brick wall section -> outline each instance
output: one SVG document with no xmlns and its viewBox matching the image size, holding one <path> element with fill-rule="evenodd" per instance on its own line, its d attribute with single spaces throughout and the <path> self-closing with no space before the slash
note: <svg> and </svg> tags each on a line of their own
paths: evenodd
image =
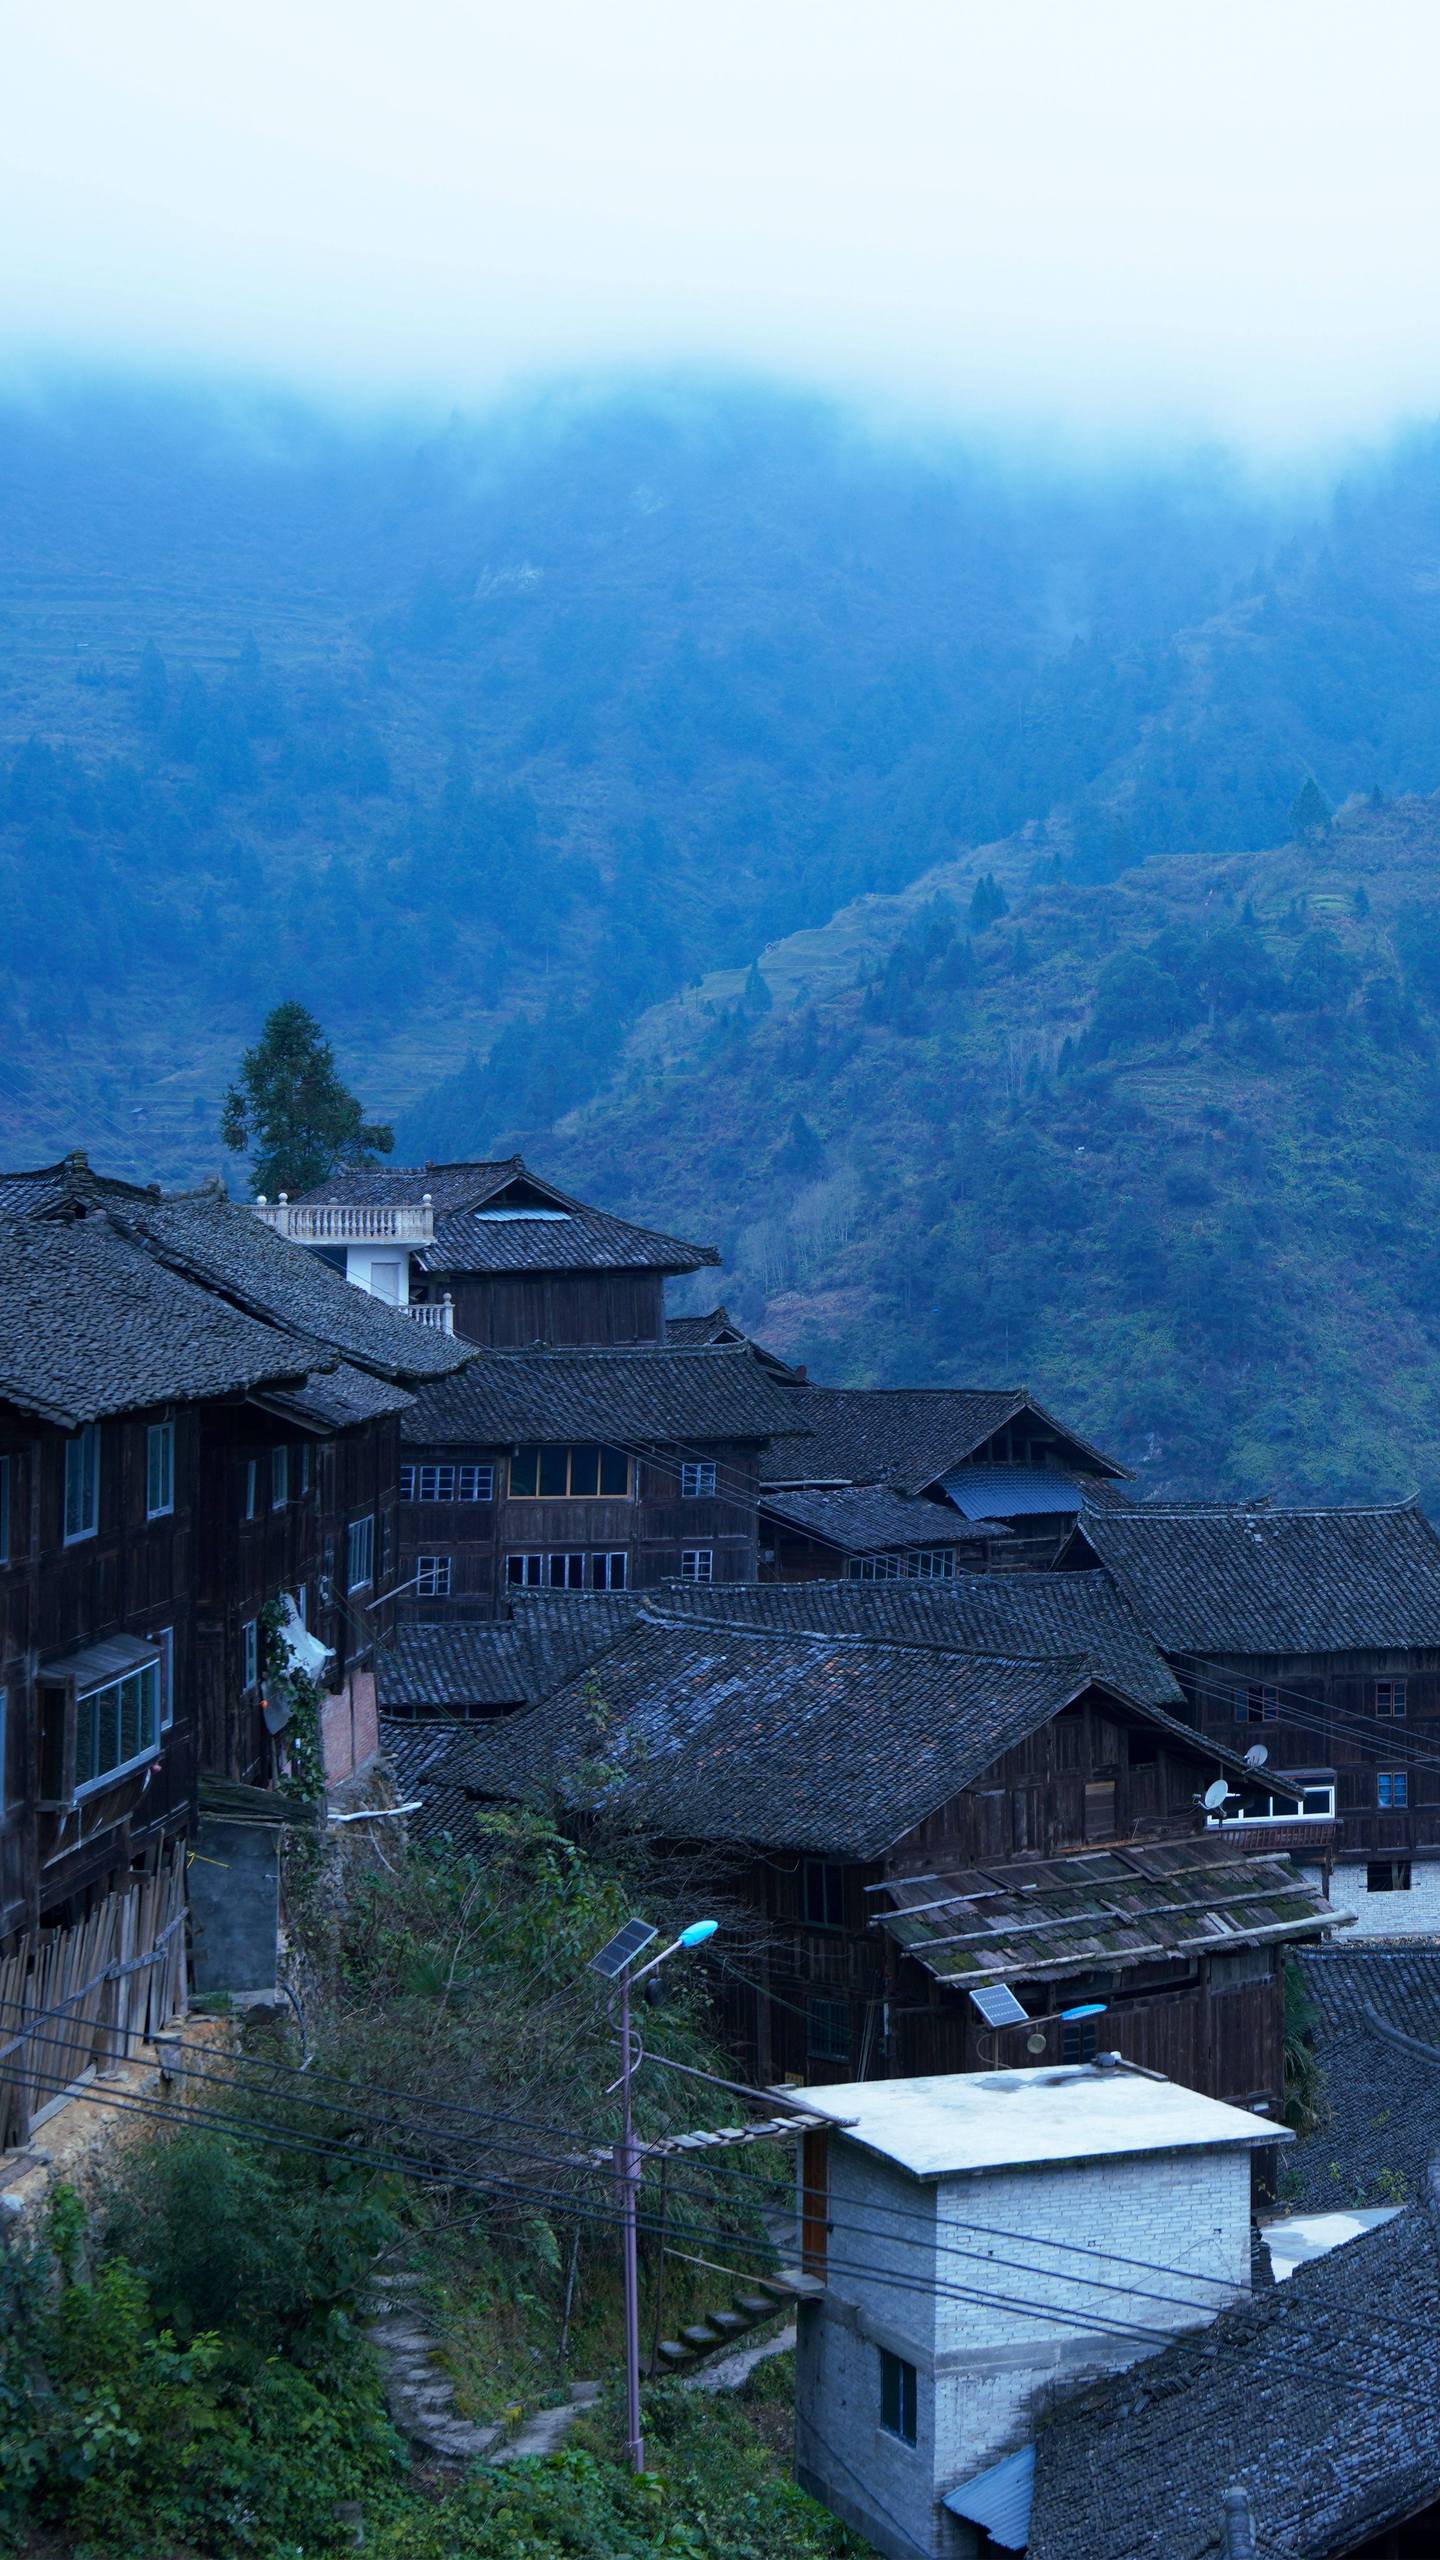
<svg viewBox="0 0 1440 2560">
<path fill-rule="evenodd" d="M 846 2143 L 832 2140 L 830 2257 L 826 2298 L 802 2311 L 797 2378 L 797 2467 L 804 2484 L 895 2560 L 921 2553 L 958 2560 L 971 2548 L 968 2533 L 942 2506 L 945 2493 L 1027 2440 L 1054 2391 L 1154 2351 L 1178 2329 L 1203 2324 L 1250 2283 L 1250 2164 L 1246 2150 L 1156 2154 L 921 2183 Z M 887 2347 L 917 2368 L 917 2444 L 908 2447 L 880 2426 L 880 2352 Z M 1066 2320 L 1070 2312 L 1164 2335 L 1116 2336 Z M 1203 2276 L 1196 2286 L 1117 2263 L 1123 2256 Z M 1047 2238 L 1095 2250 L 1094 2262 L 1035 2245 Z M 1005 2298 L 984 2303 L 957 2299 L 948 2286 Z M 1105 2293 L 1078 2278 L 1103 2278 L 1120 2289 Z M 1155 2293 L 1193 2299 L 1192 2311 Z M 994 2262 L 1022 2258 L 1032 2273 Z"/>
<path fill-rule="evenodd" d="M 1339 1947 L 1365 1937 L 1391 1939 L 1409 1936 L 1432 1941 L 1440 1932 L 1440 1859 L 1414 1860 L 1410 1864 L 1411 1884 L 1409 1890 L 1371 1891 L 1368 1886 L 1366 1864 L 1335 1865 L 1328 1886 L 1328 1898 L 1335 1909 L 1355 1914 L 1354 1922 L 1335 1940 Z M 1382 1861 L 1387 1865 L 1404 1853 L 1385 1852 Z M 1319 1870 L 1304 1870 L 1309 1880 L 1319 1884 Z"/>
</svg>

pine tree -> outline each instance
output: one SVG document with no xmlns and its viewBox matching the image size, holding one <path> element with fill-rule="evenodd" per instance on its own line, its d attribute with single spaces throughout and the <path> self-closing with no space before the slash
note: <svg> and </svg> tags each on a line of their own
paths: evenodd
<svg viewBox="0 0 1440 2560">
<path fill-rule="evenodd" d="M 1307 777 L 1292 807 L 1289 820 L 1292 840 L 1304 842 L 1323 834 L 1329 827 L 1332 814 L 1312 776 Z"/>
<path fill-rule="evenodd" d="M 146 644 L 141 656 L 136 692 L 136 714 L 141 726 L 149 732 L 158 731 L 164 719 L 169 699 L 169 679 L 165 660 L 152 638 Z"/>
<path fill-rule="evenodd" d="M 976 884 L 969 907 L 969 922 L 972 933 L 980 933 L 1008 912 L 1008 902 L 1003 891 L 991 873 L 986 873 Z"/>
<path fill-rule="evenodd" d="M 773 1002 L 772 993 L 760 970 L 758 963 L 753 961 L 746 979 L 741 1002 L 746 1012 L 757 1015 L 770 1011 Z"/>
<path fill-rule="evenodd" d="M 238 1077 L 227 1093 L 220 1128 L 225 1145 L 239 1152 L 254 1145 L 251 1173 L 255 1190 L 272 1198 L 282 1190 L 294 1195 L 316 1187 L 338 1168 L 368 1163 L 393 1149 L 393 1130 L 383 1124 L 365 1122 L 362 1106 L 337 1077 L 331 1045 L 306 1007 L 292 1001 L 277 1006 L 266 1019 L 258 1043 L 242 1056 Z"/>
</svg>

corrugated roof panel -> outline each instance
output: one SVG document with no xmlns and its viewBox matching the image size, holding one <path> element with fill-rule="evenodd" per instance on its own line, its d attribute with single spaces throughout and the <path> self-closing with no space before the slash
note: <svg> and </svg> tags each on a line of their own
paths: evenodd
<svg viewBox="0 0 1440 2560">
<path fill-rule="evenodd" d="M 950 2512 L 983 2528 L 992 2539 L 1008 2550 L 1022 2551 L 1028 2542 L 1035 2467 L 1035 2447 L 1030 2443 L 947 2494 L 942 2502 Z"/>
<path fill-rule="evenodd" d="M 1080 1485 L 1055 1469 L 1018 1465 L 961 1467 L 941 1479 L 947 1495 L 968 1519 L 1008 1519 L 1016 1516 L 1078 1514 L 1084 1505 Z"/>
</svg>

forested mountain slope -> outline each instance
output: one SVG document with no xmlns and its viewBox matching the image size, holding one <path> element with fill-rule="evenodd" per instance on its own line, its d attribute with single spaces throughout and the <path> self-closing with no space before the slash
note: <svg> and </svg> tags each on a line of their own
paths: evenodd
<svg viewBox="0 0 1440 2560">
<path fill-rule="evenodd" d="M 726 385 L 539 401 L 474 423 L 341 425 L 257 401 L 112 387 L 0 410 L 0 1042 L 0 1138 L 11 1159 L 82 1139 L 120 1165 L 175 1175 L 211 1167 L 218 1099 L 238 1048 L 278 995 L 304 995 L 335 1030 L 344 1067 L 420 1146 L 540 1131 L 607 1079 L 636 1017 L 704 974 L 992 839 L 1045 820 L 1077 873 L 1101 877 L 1140 853 L 1274 841 L 1307 768 L 1326 790 L 1430 788 L 1440 773 L 1440 469 L 1433 439 L 1397 451 L 1333 503 L 1264 500 L 1213 458 L 1142 469 L 1010 468 L 965 448 L 881 440 L 816 404 Z"/>
<path fill-rule="evenodd" d="M 671 1011 L 658 1079 L 641 1040 L 611 1092 L 551 1139 L 547 1164 L 722 1243 L 727 1268 L 703 1281 L 779 1350 L 849 1382 L 1023 1381 L 1135 1467 L 1144 1491 L 1361 1495 L 1440 1489 L 1440 801 L 1356 804 L 1314 841 L 1256 854 L 1152 861 L 1106 886 L 1076 883 L 1043 854 L 1002 915 L 957 872 L 934 894 L 850 920 L 862 956 L 843 985 L 787 971 L 784 947 L 735 995 Z"/>
</svg>

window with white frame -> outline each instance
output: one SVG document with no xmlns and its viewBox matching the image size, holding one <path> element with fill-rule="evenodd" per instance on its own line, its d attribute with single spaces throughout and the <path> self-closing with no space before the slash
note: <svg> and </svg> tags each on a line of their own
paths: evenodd
<svg viewBox="0 0 1440 2560">
<path fill-rule="evenodd" d="M 140 1766 L 156 1752 L 159 1743 L 160 1665 L 151 1661 L 77 1698 L 75 1736 L 75 1793 L 77 1800 Z"/>
<path fill-rule="evenodd" d="M 1377 1805 L 1383 1808 L 1405 1808 L 1408 1804 L 1408 1771 L 1394 1772 L 1377 1772 Z"/>
<path fill-rule="evenodd" d="M 287 1443 L 274 1444 L 271 1453 L 271 1508 L 276 1509 L 287 1507 L 289 1498 L 289 1448 Z"/>
<path fill-rule="evenodd" d="M 259 1686 L 259 1629 L 257 1619 L 244 1621 L 241 1628 L 241 1653 L 242 1687 L 247 1694 Z"/>
<path fill-rule="evenodd" d="M 146 1437 L 146 1502 L 147 1518 L 152 1519 L 171 1514 L 174 1508 L 174 1423 L 168 1420 L 148 1426 Z"/>
<path fill-rule="evenodd" d="M 628 1553 L 622 1550 L 597 1553 L 592 1557 L 592 1589 L 604 1591 L 625 1590 L 628 1586 Z"/>
<path fill-rule="evenodd" d="M 159 1719 L 161 1731 L 170 1728 L 174 1718 L 174 1665 L 175 1643 L 173 1626 L 154 1631 L 151 1639 L 159 1648 L 160 1701 Z"/>
<path fill-rule="evenodd" d="M 347 1590 L 352 1593 L 370 1586 L 373 1580 L 374 1560 L 374 1515 L 367 1515 L 361 1519 L 350 1523 L 347 1532 Z"/>
<path fill-rule="evenodd" d="M 585 1551 L 560 1551 L 556 1552 L 515 1552 L 506 1555 L 506 1582 L 511 1587 L 579 1590 L 585 1587 Z"/>
<path fill-rule="evenodd" d="M 953 1548 L 946 1547 L 929 1550 L 911 1550 L 906 1560 L 908 1577 L 918 1579 L 952 1579 L 955 1574 L 955 1552 Z"/>
<path fill-rule="evenodd" d="M 299 1493 L 301 1497 L 308 1495 L 311 1487 L 311 1448 L 308 1441 L 302 1441 L 299 1450 Z"/>
<path fill-rule="evenodd" d="M 452 1574 L 452 1559 L 449 1555 L 431 1554 L 418 1556 L 415 1588 L 418 1596 L 449 1596 L 451 1592 Z"/>
<path fill-rule="evenodd" d="M 253 1520 L 258 1514 L 258 1462 L 252 1459 L 246 1462 L 244 1488 L 244 1515 L 247 1520 Z"/>
<path fill-rule="evenodd" d="M 72 1434 L 65 1444 L 64 1482 L 64 1543 L 69 1544 L 96 1534 L 98 1527 L 100 1450 L 99 1427 L 90 1423 Z"/>
<path fill-rule="evenodd" d="M 1406 1716 L 1408 1684 L 1404 1677 L 1375 1681 L 1374 1686 L 1374 1711 L 1377 1717 L 1402 1718 Z"/>
<path fill-rule="evenodd" d="M 902 1578 L 903 1569 L 901 1557 L 897 1554 L 875 1553 L 849 1557 L 847 1561 L 846 1578 L 869 1583 L 895 1581 Z"/>
<path fill-rule="evenodd" d="M 691 1499 L 713 1496 L 716 1490 L 716 1464 L 712 1461 L 683 1462 L 680 1471 L 680 1489 L 682 1498 Z"/>
<path fill-rule="evenodd" d="M 1261 1822 L 1286 1822 L 1298 1820 L 1334 1819 L 1336 1789 L 1332 1782 L 1305 1787 L 1298 1807 L 1288 1797 L 1269 1794 L 1248 1794 L 1235 1810 L 1224 1815 L 1224 1821 Z"/>
<path fill-rule="evenodd" d="M 403 1465 L 400 1470 L 400 1497 L 402 1501 L 445 1502 L 490 1502 L 494 1492 L 494 1467 L 490 1464 L 419 1463 Z"/>
<path fill-rule="evenodd" d="M 683 1581 L 708 1585 L 713 1579 L 713 1549 L 709 1548 L 682 1549 L 680 1563 L 680 1577 Z"/>
</svg>

